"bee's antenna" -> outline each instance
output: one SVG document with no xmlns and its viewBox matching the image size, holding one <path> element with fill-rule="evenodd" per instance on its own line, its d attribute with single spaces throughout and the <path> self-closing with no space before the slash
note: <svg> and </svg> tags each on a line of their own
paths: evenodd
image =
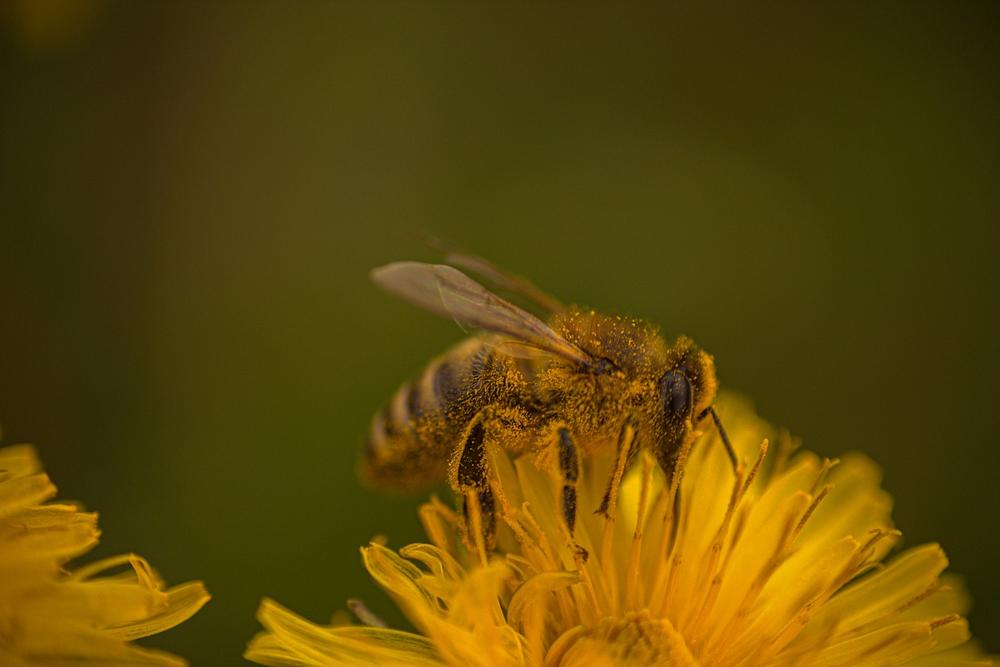
<svg viewBox="0 0 1000 667">
<path fill-rule="evenodd" d="M 709 406 L 698 417 L 699 422 L 709 415 L 711 416 L 726 450 L 732 464 L 734 471 L 738 468 L 738 460 L 730 441 L 717 412 L 713 406 Z"/>
</svg>

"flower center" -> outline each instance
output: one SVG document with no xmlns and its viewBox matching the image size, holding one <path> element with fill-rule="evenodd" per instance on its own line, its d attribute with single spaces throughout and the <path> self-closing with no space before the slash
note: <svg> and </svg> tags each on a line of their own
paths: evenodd
<svg viewBox="0 0 1000 667">
<path fill-rule="evenodd" d="M 581 626 L 569 631 L 554 643 L 546 660 L 546 664 L 557 664 L 563 667 L 605 666 L 612 667 L 641 664 L 662 667 L 697 667 L 698 663 L 691 654 L 684 639 L 666 618 L 653 619 L 646 610 L 625 613 L 622 618 L 605 618 L 593 627 L 586 630 Z"/>
</svg>

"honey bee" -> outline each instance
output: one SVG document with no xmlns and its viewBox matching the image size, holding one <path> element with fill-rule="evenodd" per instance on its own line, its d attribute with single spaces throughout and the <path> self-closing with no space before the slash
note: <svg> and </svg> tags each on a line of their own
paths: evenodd
<svg viewBox="0 0 1000 667">
<path fill-rule="evenodd" d="M 525 280 L 506 273 L 483 259 L 452 254 L 448 261 L 482 276 L 505 291 L 519 294 L 547 314 L 547 322 L 493 293 L 452 265 L 399 261 L 372 270 L 372 280 L 389 293 L 476 332 L 427 365 L 420 376 L 404 384 L 372 422 L 365 451 L 362 475 L 376 485 L 412 490 L 446 480 L 463 501 L 466 518 L 475 503 L 485 543 L 492 544 L 496 529 L 495 499 L 490 485 L 489 448 L 502 447 L 517 455 L 530 454 L 559 472 L 563 518 L 571 536 L 576 520 L 580 458 L 615 447 L 616 464 L 598 512 L 607 515 L 609 503 L 628 462 L 640 446 L 649 449 L 669 480 L 677 473 L 678 457 L 694 437 L 696 424 L 711 415 L 734 466 L 737 460 L 713 405 L 718 387 L 713 359 L 686 336 L 667 343 L 656 328 L 645 321 L 566 306 Z"/>
</svg>

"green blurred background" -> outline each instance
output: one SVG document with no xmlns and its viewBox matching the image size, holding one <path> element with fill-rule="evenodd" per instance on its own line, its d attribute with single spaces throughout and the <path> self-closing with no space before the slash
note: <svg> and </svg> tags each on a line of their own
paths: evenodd
<svg viewBox="0 0 1000 667">
<path fill-rule="evenodd" d="M 0 71 L 0 418 L 7 442 L 34 441 L 63 494 L 101 512 L 103 554 L 134 550 L 148 556 L 171 582 L 202 577 L 216 598 L 186 625 L 147 643 L 185 654 L 197 664 L 238 664 L 263 594 L 321 622 L 355 595 L 395 622 L 399 617 L 363 573 L 356 548 L 380 532 L 397 546 L 422 537 L 414 513 L 419 498 L 389 498 L 359 487 L 354 460 L 372 414 L 400 382 L 461 334 L 456 328 L 381 295 L 366 281 L 369 268 L 397 258 L 434 258 L 420 242 L 425 233 L 452 239 L 526 275 L 567 299 L 651 318 L 672 333 L 688 332 L 716 355 L 722 383 L 753 396 L 762 413 L 825 455 L 861 448 L 882 463 L 907 545 L 940 540 L 977 597 L 972 629 L 995 651 L 1000 650 L 1000 598 L 996 429 L 998 192 L 999 174 L 998 3 L 889 3 L 754 7 L 537 4 L 8 2 L 3 5 Z"/>
</svg>

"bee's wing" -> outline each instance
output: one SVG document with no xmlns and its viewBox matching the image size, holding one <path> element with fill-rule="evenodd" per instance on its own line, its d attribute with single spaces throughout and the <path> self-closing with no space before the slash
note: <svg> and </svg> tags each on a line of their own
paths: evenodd
<svg viewBox="0 0 1000 667">
<path fill-rule="evenodd" d="M 503 291 L 522 296 L 548 314 L 565 311 L 565 305 L 556 298 L 538 287 L 526 278 L 512 273 L 484 258 L 465 251 L 450 242 L 428 235 L 424 242 L 442 255 L 445 263 L 483 278 L 494 287 Z"/>
<path fill-rule="evenodd" d="M 556 298 L 538 287 L 526 278 L 512 273 L 498 266 L 494 263 L 482 257 L 453 248 L 447 246 L 440 242 L 440 249 L 444 254 L 444 262 L 465 271 L 469 271 L 485 279 L 496 288 L 514 294 L 520 295 L 548 314 L 565 311 L 565 305 Z"/>
<path fill-rule="evenodd" d="M 588 366 L 593 361 L 587 353 L 558 334 L 538 318 L 492 293 L 454 267 L 416 262 L 396 262 L 374 269 L 371 273 L 372 280 L 386 291 L 440 316 L 453 319 L 461 326 L 480 329 L 509 336 L 528 347 L 542 350 Z"/>
</svg>

